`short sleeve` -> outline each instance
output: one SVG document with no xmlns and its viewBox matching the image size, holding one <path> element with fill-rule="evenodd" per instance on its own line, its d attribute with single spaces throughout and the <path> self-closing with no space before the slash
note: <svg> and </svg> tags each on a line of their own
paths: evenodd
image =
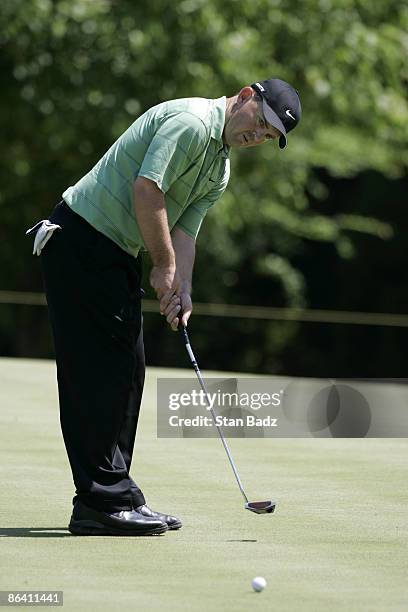
<svg viewBox="0 0 408 612">
<path fill-rule="evenodd" d="M 230 169 L 229 160 L 227 159 L 221 181 L 210 191 L 202 198 L 196 202 L 191 203 L 184 212 L 175 225 L 185 232 L 188 235 L 195 240 L 199 232 L 203 220 L 207 212 L 223 194 L 228 184 L 230 173 Z"/>
<path fill-rule="evenodd" d="M 207 139 L 207 133 L 204 123 L 196 116 L 186 112 L 180 112 L 164 121 L 156 131 L 146 152 L 141 166 L 138 175 L 154 181 L 162 192 L 166 193 L 172 185 L 205 150 Z"/>
</svg>

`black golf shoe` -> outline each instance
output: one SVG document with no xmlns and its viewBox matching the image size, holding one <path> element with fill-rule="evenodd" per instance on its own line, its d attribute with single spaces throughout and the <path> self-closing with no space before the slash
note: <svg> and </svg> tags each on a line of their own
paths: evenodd
<svg viewBox="0 0 408 612">
<path fill-rule="evenodd" d="M 82 502 L 76 501 L 68 528 L 73 535 L 105 535 L 128 536 L 144 536 L 161 534 L 169 530 L 166 521 L 162 520 L 155 516 L 150 517 L 135 510 L 110 513 L 92 509 L 86 506 Z"/>
<path fill-rule="evenodd" d="M 176 517 L 158 512 L 156 512 L 151 509 L 146 505 L 142 505 L 138 507 L 137 506 L 136 511 L 143 515 L 143 516 L 158 519 L 162 521 L 167 524 L 169 530 L 176 530 L 182 528 L 182 522 Z"/>
</svg>

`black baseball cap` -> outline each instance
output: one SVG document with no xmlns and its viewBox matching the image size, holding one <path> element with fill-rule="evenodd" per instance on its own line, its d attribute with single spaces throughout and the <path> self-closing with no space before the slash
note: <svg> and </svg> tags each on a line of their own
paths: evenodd
<svg viewBox="0 0 408 612">
<path fill-rule="evenodd" d="M 270 124 L 281 132 L 279 140 L 279 146 L 281 149 L 285 148 L 287 141 L 286 134 L 297 126 L 301 117 L 301 106 L 298 92 L 288 83 L 280 79 L 272 78 L 254 83 L 250 86 L 263 98 L 263 111 L 265 118 Z"/>
</svg>

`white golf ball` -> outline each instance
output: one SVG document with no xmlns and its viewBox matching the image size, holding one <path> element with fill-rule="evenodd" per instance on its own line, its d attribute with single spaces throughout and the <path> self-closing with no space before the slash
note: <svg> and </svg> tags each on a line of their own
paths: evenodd
<svg viewBox="0 0 408 612">
<path fill-rule="evenodd" d="M 255 577 L 252 581 L 252 588 L 257 592 L 261 592 L 266 587 L 267 583 L 264 577 Z"/>
</svg>

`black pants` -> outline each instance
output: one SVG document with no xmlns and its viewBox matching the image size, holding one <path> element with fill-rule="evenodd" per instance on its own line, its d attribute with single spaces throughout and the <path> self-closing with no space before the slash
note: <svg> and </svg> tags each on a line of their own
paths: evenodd
<svg viewBox="0 0 408 612">
<path fill-rule="evenodd" d="M 78 499 L 93 508 L 112 512 L 131 509 L 145 503 L 144 495 L 129 476 L 144 381 L 145 366 L 142 329 L 141 298 L 141 257 L 134 258 L 94 228 L 62 201 L 54 209 L 50 217 L 52 222 L 60 225 L 43 249 L 41 256 L 42 268 L 56 355 L 61 427 L 76 489 L 73 504 Z"/>
</svg>

